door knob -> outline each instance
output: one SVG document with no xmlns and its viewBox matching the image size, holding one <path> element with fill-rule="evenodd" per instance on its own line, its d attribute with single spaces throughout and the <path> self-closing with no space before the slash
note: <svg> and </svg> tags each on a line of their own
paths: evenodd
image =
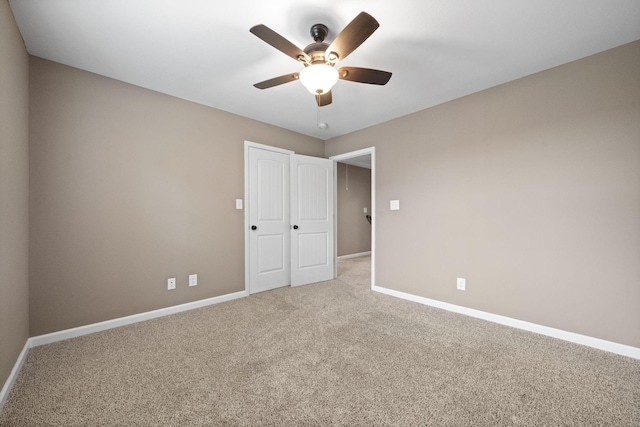
<svg viewBox="0 0 640 427">
<path fill-rule="evenodd" d="M 299 228 L 298 225 L 294 225 L 293 228 L 295 230 L 297 230 Z"/>
<path fill-rule="evenodd" d="M 251 226 L 251 230 L 257 230 L 257 226 L 253 225 Z"/>
</svg>

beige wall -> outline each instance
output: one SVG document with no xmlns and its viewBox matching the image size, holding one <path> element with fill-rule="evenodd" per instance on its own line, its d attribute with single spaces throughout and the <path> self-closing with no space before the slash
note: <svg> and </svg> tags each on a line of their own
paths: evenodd
<svg viewBox="0 0 640 427">
<path fill-rule="evenodd" d="M 337 163 L 337 198 L 337 252 L 338 256 L 348 255 L 371 251 L 371 226 L 365 217 L 364 208 L 368 208 L 366 212 L 371 213 L 371 171 L 368 169 L 342 163 Z"/>
<path fill-rule="evenodd" d="M 379 286 L 628 345 L 640 346 L 640 41 L 326 142 L 324 155 L 331 156 L 371 146 L 376 146 L 377 254 L 376 281 Z M 456 277 L 467 278 L 467 291 L 456 291 Z M 400 199 L 400 211 L 389 211 L 389 199 Z"/>
<path fill-rule="evenodd" d="M 640 347 L 640 151 L 640 41 L 336 139 L 326 143 L 285 130 L 37 58 L 29 61 L 6 0 L 0 0 L 0 215 L 0 383 L 5 380 L 28 336 L 45 333 L 237 291 L 244 288 L 243 211 L 235 210 L 234 199 L 243 197 L 243 140 L 249 140 L 319 156 L 330 156 L 376 145 L 377 171 L 377 285 L 625 344 Z M 467 277 L 467 292 L 455 291 L 455 277 Z M 199 286 L 190 289 L 185 284 L 189 273 L 199 274 Z M 166 278 L 178 277 L 178 290 L 166 291 Z M 388 211 L 389 199 L 401 199 L 401 211 Z"/>
<path fill-rule="evenodd" d="M 244 141 L 248 140 L 293 150 L 302 154 L 323 156 L 323 142 L 275 127 L 41 59 L 32 57 L 30 65 L 31 103 L 31 180 L 30 184 L 31 278 L 31 334 L 36 335 L 243 290 L 244 286 L 243 211 L 235 209 L 235 199 L 244 197 Z M 188 274 L 198 273 L 198 287 L 187 287 Z M 166 279 L 177 277 L 177 290 L 166 291 Z"/>
<path fill-rule="evenodd" d="M 0 0 L 0 389 L 2 388 L 29 336 L 28 299 L 28 137 L 28 55 L 8 4 L 7 0 Z"/>
</svg>

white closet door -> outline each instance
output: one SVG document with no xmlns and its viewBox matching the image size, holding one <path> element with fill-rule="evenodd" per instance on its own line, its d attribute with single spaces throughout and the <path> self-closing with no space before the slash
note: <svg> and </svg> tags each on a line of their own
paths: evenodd
<svg viewBox="0 0 640 427">
<path fill-rule="evenodd" d="M 289 285 L 290 279 L 290 160 L 287 154 L 250 147 L 249 152 L 249 242 L 250 294 Z"/>
<path fill-rule="evenodd" d="M 291 285 L 296 286 L 334 279 L 334 229 L 333 164 L 332 160 L 293 154 L 291 160 Z"/>
</svg>

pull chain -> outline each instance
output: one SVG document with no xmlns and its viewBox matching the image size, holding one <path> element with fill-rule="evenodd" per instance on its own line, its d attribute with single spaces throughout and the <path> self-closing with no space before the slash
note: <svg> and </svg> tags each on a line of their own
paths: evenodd
<svg viewBox="0 0 640 427">
<path fill-rule="evenodd" d="M 346 191 L 348 191 L 348 170 L 349 166 L 348 164 L 344 165 L 346 166 Z"/>
<path fill-rule="evenodd" d="M 318 134 L 320 136 L 322 132 L 328 128 L 328 124 L 321 121 L 320 112 L 320 105 L 317 106 L 317 128 L 319 129 Z M 318 105 L 320 103 L 320 95 L 316 95 Z"/>
</svg>

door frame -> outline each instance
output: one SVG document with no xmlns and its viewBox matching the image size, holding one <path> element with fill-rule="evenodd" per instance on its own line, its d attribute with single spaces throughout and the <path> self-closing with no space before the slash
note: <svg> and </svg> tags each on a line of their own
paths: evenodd
<svg viewBox="0 0 640 427">
<path fill-rule="evenodd" d="M 372 218 L 371 225 L 371 288 L 375 287 L 376 231 L 376 225 L 377 221 L 376 210 L 376 163 L 375 146 L 366 148 L 329 157 L 329 159 L 334 161 L 334 279 L 337 278 L 337 222 L 335 219 L 337 216 L 337 162 L 340 161 L 369 154 L 371 158 L 371 214 Z M 250 291 L 250 267 L 249 262 L 250 258 L 249 233 L 249 213 L 247 207 L 247 202 L 249 195 L 249 148 L 256 148 L 278 152 L 291 155 L 296 153 L 294 151 L 266 145 L 245 140 L 244 149 L 244 201 L 243 205 L 244 215 L 244 241 L 245 263 L 245 291 L 248 295 Z"/>
<path fill-rule="evenodd" d="M 249 194 L 249 148 L 256 148 L 280 153 L 290 155 L 296 153 L 293 151 L 279 148 L 253 142 L 245 140 L 244 149 L 244 201 L 243 205 L 244 215 L 244 242 L 245 264 L 245 291 L 249 296 L 250 292 L 250 241 L 249 243 L 250 235 L 249 230 L 250 222 L 248 206 Z"/>
<path fill-rule="evenodd" d="M 337 162 L 369 154 L 371 158 L 371 234 L 371 290 L 375 285 L 375 273 L 376 241 L 376 229 L 377 217 L 375 212 L 376 208 L 376 194 L 375 187 L 376 165 L 375 146 L 362 149 L 329 157 L 329 159 L 334 160 L 334 184 L 336 187 L 334 190 L 334 218 L 337 218 Z M 334 277 L 337 278 L 337 221 L 334 221 L 334 253 L 335 257 L 334 262 Z"/>
</svg>

